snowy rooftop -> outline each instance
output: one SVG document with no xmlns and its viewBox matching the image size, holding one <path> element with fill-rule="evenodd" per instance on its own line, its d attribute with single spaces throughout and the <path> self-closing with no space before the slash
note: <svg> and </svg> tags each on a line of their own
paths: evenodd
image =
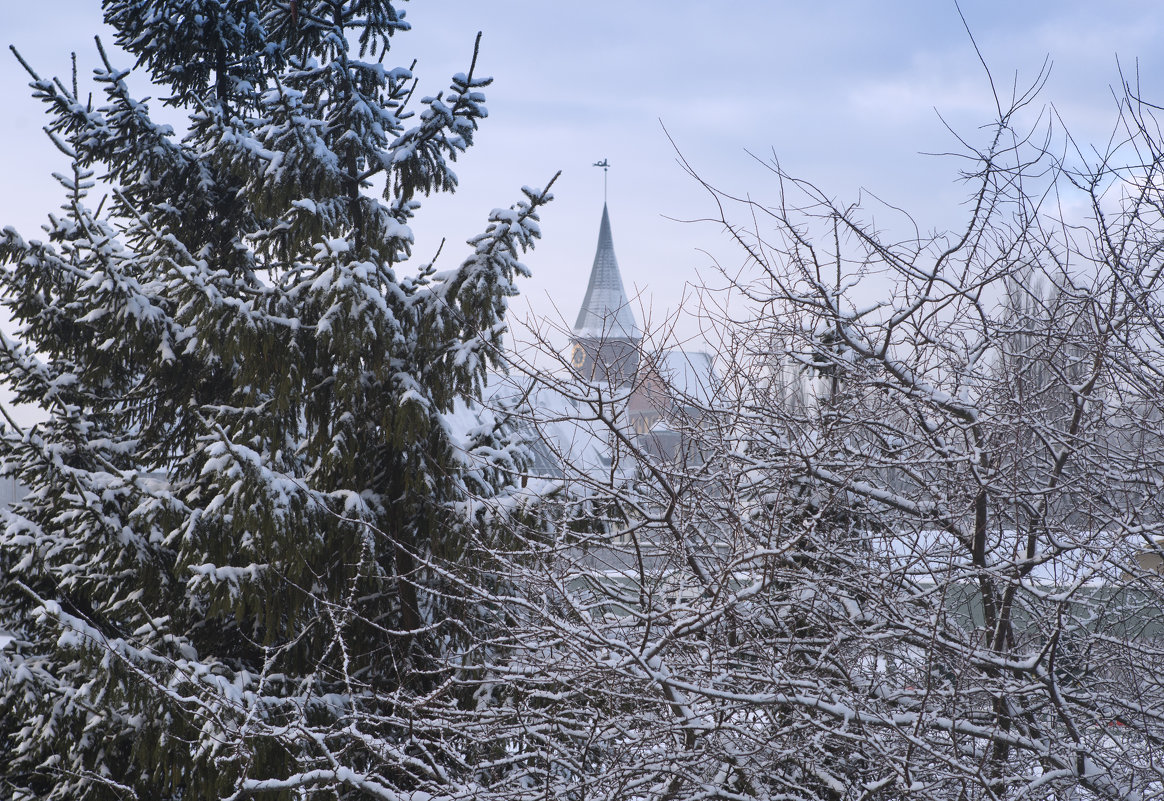
<svg viewBox="0 0 1164 801">
<path fill-rule="evenodd" d="M 558 480 L 584 476 L 599 476 L 609 473 L 610 460 L 607 430 L 593 415 L 557 388 L 522 377 L 493 374 L 485 389 L 485 405 L 499 410 L 508 409 L 517 418 L 519 431 L 527 440 L 532 462 L 530 470 L 533 475 Z"/>
<path fill-rule="evenodd" d="M 699 351 L 686 351 L 677 349 L 664 352 L 659 359 L 658 366 L 661 377 L 677 397 L 704 406 L 710 404 L 716 387 L 716 378 L 713 358 L 710 353 Z"/>
<path fill-rule="evenodd" d="M 602 336 L 641 339 L 641 335 L 624 289 L 613 245 L 608 209 L 604 203 L 597 247 L 587 290 L 574 327 L 576 333 L 583 336 L 598 337 Z"/>
</svg>

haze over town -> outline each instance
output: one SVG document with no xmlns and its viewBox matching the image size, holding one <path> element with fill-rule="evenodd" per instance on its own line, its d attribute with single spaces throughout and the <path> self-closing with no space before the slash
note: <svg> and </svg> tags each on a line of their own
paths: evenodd
<svg viewBox="0 0 1164 801">
<path fill-rule="evenodd" d="M 954 3 L 925 0 L 885 3 L 844 0 L 817 4 L 753 2 L 544 3 L 533 0 L 437 0 L 404 5 L 414 30 L 398 39 L 392 63 L 416 61 L 421 93 L 441 92 L 451 74 L 468 69 L 475 31 L 483 31 L 478 73 L 494 76 L 477 146 L 455 165 L 463 189 L 454 196 L 427 199 L 433 209 L 417 218 L 415 259 L 428 260 L 445 237 L 444 266 L 466 253 L 458 244 L 479 230 L 489 210 L 516 201 L 521 185 L 542 186 L 560 169 L 554 201 L 543 213 L 543 239 L 525 261 L 533 271 L 514 307 L 570 324 L 584 292 L 603 200 L 603 179 L 593 162 L 609 159 L 609 199 L 614 239 L 628 291 L 656 321 L 680 304 L 687 284 L 710 275 L 713 260 L 734 268 L 742 259 L 714 223 L 686 223 L 716 213 L 707 194 L 677 163 L 679 153 L 712 185 L 763 202 L 776 196 L 773 178 L 756 160 L 779 158 L 784 168 L 847 203 L 863 188 L 915 215 L 923 232 L 958 223 L 967 189 L 956 181 L 959 160 L 920 154 L 961 150 L 947 126 L 972 143 L 996 112 L 991 87 Z M 1164 95 L 1164 6 L 1142 0 L 1073 2 L 966 2 L 961 8 L 1004 99 L 1014 84 L 1028 85 L 1047 59 L 1051 73 L 1034 111 L 1050 104 L 1080 142 L 1107 142 L 1114 122 L 1113 84 L 1138 77 L 1146 100 Z M 29 97 L 25 72 L 8 53 L 0 70 L 0 99 L 7 117 L 0 129 L 0 151 L 5 153 L 0 221 L 32 236 L 61 199 L 51 175 L 66 164 L 39 129 L 45 120 L 40 104 Z M 42 75 L 68 76 L 70 51 L 76 52 L 82 80 L 98 62 L 93 35 L 113 47 L 96 2 L 55 0 L 44 4 L 5 2 L 0 9 L 0 31 Z M 688 337 L 698 330 L 689 320 L 678 329 Z M 131 66 L 130 57 L 114 54 L 116 65 Z"/>
</svg>

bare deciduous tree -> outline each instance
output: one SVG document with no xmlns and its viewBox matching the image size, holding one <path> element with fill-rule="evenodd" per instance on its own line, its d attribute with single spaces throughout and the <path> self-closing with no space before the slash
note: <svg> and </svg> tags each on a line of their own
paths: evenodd
<svg viewBox="0 0 1164 801">
<path fill-rule="evenodd" d="M 861 205 L 845 206 L 769 162 L 782 194 L 767 205 L 707 187 L 751 269 L 729 277 L 735 304 L 708 296 L 708 323 L 720 339 L 716 396 L 672 405 L 668 424 L 687 444 L 667 459 L 617 421 L 619 389 L 542 374 L 611 444 L 618 470 L 565 462 L 559 479 L 564 496 L 616 511 L 603 527 L 570 525 L 570 513 L 527 535 L 521 563 L 511 562 L 530 599 L 506 649 L 517 656 L 507 669 L 515 762 L 527 759 L 523 794 L 603 798 L 1146 798 L 1164 794 L 1160 752 L 1164 709 L 1164 578 L 1159 569 L 1164 521 L 1164 326 L 1161 307 L 1164 161 L 1154 110 L 1127 87 L 1109 151 L 1086 151 L 1058 131 L 1055 115 L 1033 109 L 1034 90 L 1003 104 L 985 147 L 968 149 L 962 176 L 973 192 L 964 226 L 953 234 L 901 239 L 872 224 Z"/>
</svg>

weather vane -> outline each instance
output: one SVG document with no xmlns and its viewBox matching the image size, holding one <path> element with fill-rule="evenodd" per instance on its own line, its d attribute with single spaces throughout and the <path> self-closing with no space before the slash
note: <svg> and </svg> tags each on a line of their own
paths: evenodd
<svg viewBox="0 0 1164 801">
<path fill-rule="evenodd" d="M 607 201 L 607 176 L 609 165 L 609 160 L 605 158 L 602 160 L 594 163 L 593 166 L 603 168 L 604 176 L 604 205 Z"/>
</svg>

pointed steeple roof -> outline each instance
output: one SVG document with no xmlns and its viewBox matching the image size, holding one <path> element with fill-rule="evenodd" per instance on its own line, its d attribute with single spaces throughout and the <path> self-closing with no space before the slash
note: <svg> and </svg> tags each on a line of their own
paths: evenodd
<svg viewBox="0 0 1164 801">
<path fill-rule="evenodd" d="M 574 329 L 580 336 L 642 339 L 624 289 L 613 245 L 608 210 L 604 202 L 597 247 L 588 287 Z"/>
</svg>

